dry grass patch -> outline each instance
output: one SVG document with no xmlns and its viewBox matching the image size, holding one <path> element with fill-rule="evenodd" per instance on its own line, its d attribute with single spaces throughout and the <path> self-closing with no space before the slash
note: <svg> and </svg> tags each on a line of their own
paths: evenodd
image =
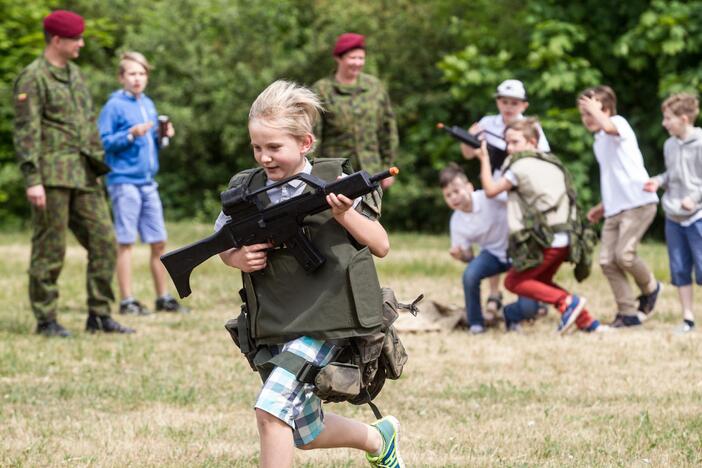
<svg viewBox="0 0 702 468">
<path fill-rule="evenodd" d="M 554 312 L 519 335 L 507 335 L 498 329 L 477 337 L 461 332 L 404 335 L 411 359 L 401 380 L 389 383 L 377 402 L 383 411 L 397 415 L 402 424 L 402 453 L 409 466 L 697 466 L 702 464 L 702 344 L 699 333 L 678 337 L 670 332 L 680 319 L 676 291 L 670 285 L 663 292 L 655 318 L 641 330 L 560 338 L 554 333 L 557 321 Z M 193 274 L 193 297 L 186 301 L 195 311 L 186 316 L 117 317 L 139 331 L 134 337 L 85 335 L 84 252 L 73 242 L 61 280 L 60 319 L 75 335 L 69 340 L 46 340 L 33 335 L 34 324 L 26 296 L 26 273 L 29 251 L 20 234 L 0 235 L 0 441 L 0 466 L 252 466 L 258 462 L 258 443 L 252 406 L 260 382 L 231 344 L 222 324 L 238 310 L 239 275 L 212 259 Z M 393 236 L 393 253 L 378 263 L 382 284 L 394 286 L 401 300 L 410 300 L 419 292 L 443 303 L 462 304 L 461 267 L 447 256 L 444 236 Z M 582 285 L 575 284 L 566 268 L 558 280 L 588 297 L 594 315 L 611 320 L 615 301 L 597 267 L 592 278 Z M 295 465 L 315 467 L 364 466 L 363 455 L 350 450 L 297 452 Z M 139 298 L 152 305 L 152 286 L 147 267 L 148 249 L 140 245 L 135 251 L 135 289 Z M 667 258 L 663 245 L 644 245 L 643 256 L 667 282 Z M 207 234 L 210 226 L 178 224 L 171 248 Z M 327 410 L 369 421 L 373 418 L 367 407 L 328 405 Z"/>
</svg>

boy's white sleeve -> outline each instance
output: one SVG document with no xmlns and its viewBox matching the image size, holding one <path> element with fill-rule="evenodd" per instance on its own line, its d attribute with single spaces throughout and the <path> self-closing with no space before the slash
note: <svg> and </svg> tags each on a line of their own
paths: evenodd
<svg viewBox="0 0 702 468">
<path fill-rule="evenodd" d="M 450 233 L 451 247 L 460 247 L 465 249 L 471 247 L 471 242 L 462 233 L 459 225 L 460 221 L 455 213 L 451 216 L 450 225 Z"/>
<path fill-rule="evenodd" d="M 231 220 L 231 217 L 227 215 L 220 211 L 220 212 L 215 222 L 214 227 L 214 232 L 216 232 L 220 231 L 225 224 L 230 220 Z"/>
<path fill-rule="evenodd" d="M 618 115 L 616 115 L 609 118 L 617 130 L 618 136 L 615 136 L 615 138 L 619 138 L 622 140 L 632 139 L 636 140 L 636 136 L 632 128 L 629 124 L 626 119 Z"/>
<path fill-rule="evenodd" d="M 538 125 L 539 136 L 538 145 L 538 150 L 542 152 L 549 152 L 551 151 L 550 146 L 545 135 L 541 126 L 542 125 Z"/>
<path fill-rule="evenodd" d="M 513 187 L 517 187 L 518 185 L 518 180 L 516 176 L 512 170 L 508 169 L 503 175 L 503 177 L 509 181 L 512 185 Z M 506 195 L 506 192 L 502 192 L 505 193 Z"/>
</svg>

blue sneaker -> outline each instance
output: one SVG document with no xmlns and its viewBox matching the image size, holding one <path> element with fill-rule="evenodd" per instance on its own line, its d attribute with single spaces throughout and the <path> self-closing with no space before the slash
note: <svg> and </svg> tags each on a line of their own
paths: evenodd
<svg viewBox="0 0 702 468">
<path fill-rule="evenodd" d="M 366 452 L 366 458 L 372 467 L 383 468 L 405 468 L 405 465 L 399 454 L 399 421 L 393 416 L 387 416 L 371 424 L 374 427 L 378 430 L 383 440 L 383 447 L 380 455 L 375 457 Z"/>
<path fill-rule="evenodd" d="M 569 302 L 562 315 L 560 323 L 557 331 L 562 335 L 570 330 L 583 310 L 586 302 L 586 298 L 581 298 L 574 294 L 568 296 Z"/>
</svg>

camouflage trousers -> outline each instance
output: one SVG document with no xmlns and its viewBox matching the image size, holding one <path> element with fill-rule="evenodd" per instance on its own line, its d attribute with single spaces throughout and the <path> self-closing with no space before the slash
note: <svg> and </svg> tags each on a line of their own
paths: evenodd
<svg viewBox="0 0 702 468">
<path fill-rule="evenodd" d="M 110 315 L 112 302 L 115 300 L 112 288 L 112 281 L 115 269 L 116 257 L 116 243 L 107 204 L 102 190 L 83 190 L 55 187 L 46 187 L 46 208 L 42 210 L 32 207 L 33 236 L 29 275 L 29 297 L 33 313 L 39 322 L 56 319 L 58 299 L 59 295 L 57 281 L 63 266 L 66 249 L 66 236 L 69 229 L 88 253 L 88 261 L 86 277 L 88 312 L 103 316 Z"/>
</svg>

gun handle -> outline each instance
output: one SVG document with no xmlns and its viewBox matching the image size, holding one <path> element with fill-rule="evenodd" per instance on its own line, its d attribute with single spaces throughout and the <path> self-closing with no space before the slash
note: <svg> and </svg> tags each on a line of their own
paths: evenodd
<svg viewBox="0 0 702 468">
<path fill-rule="evenodd" d="M 171 277 L 181 299 L 191 294 L 189 279 L 192 271 L 196 267 L 212 256 L 237 246 L 225 225 L 221 230 L 210 236 L 204 239 L 163 255 L 160 259 Z"/>
<path fill-rule="evenodd" d="M 307 237 L 304 233 L 302 228 L 299 228 L 295 235 L 285 240 L 285 244 L 298 261 L 308 273 L 314 272 L 316 270 L 324 264 L 326 260 Z"/>
</svg>

